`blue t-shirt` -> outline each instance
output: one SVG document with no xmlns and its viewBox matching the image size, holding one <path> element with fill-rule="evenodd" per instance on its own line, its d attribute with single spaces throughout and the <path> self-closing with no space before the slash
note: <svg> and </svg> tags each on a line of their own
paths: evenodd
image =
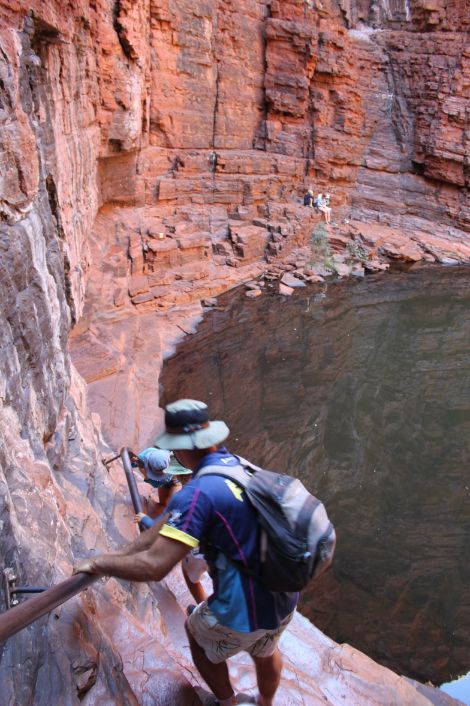
<svg viewBox="0 0 470 706">
<path fill-rule="evenodd" d="M 224 449 L 205 456 L 196 471 L 192 480 L 173 496 L 167 508 L 170 518 L 160 531 L 162 535 L 179 541 L 191 547 L 200 546 L 208 562 L 214 586 L 214 592 L 207 602 L 220 623 L 240 632 L 251 632 L 258 629 L 274 629 L 295 609 L 298 599 L 298 593 L 270 592 L 252 577 L 240 571 L 230 560 L 239 562 L 256 572 L 259 564 L 258 537 L 259 532 L 256 513 L 242 489 L 234 482 L 221 476 L 209 475 L 198 479 L 197 472 L 207 465 L 238 466 L 238 460 Z"/>
</svg>

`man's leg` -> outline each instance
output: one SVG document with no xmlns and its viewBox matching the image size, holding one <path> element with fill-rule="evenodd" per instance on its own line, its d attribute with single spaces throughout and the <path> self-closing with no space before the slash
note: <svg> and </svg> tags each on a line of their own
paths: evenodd
<svg viewBox="0 0 470 706">
<path fill-rule="evenodd" d="M 185 625 L 189 641 L 193 661 L 197 669 L 216 697 L 220 700 L 227 700 L 234 696 L 234 692 L 230 681 L 227 663 L 223 662 L 216 664 L 212 662 L 207 658 L 203 649 L 199 646 L 186 626 Z"/>
<path fill-rule="evenodd" d="M 182 569 L 184 579 L 188 589 L 193 597 L 197 604 L 201 603 L 207 599 L 207 596 L 204 588 L 200 582 L 192 582 L 184 568 L 184 563 Z"/>
<path fill-rule="evenodd" d="M 282 658 L 279 649 L 276 648 L 275 652 L 270 657 L 252 657 L 255 664 L 259 694 L 257 703 L 261 706 L 272 706 L 274 696 L 280 682 L 282 667 Z"/>
<path fill-rule="evenodd" d="M 184 579 L 189 590 L 196 603 L 199 604 L 207 600 L 207 596 L 204 588 L 202 585 L 201 580 L 208 567 L 202 555 L 189 552 L 182 562 L 182 570 Z"/>
</svg>

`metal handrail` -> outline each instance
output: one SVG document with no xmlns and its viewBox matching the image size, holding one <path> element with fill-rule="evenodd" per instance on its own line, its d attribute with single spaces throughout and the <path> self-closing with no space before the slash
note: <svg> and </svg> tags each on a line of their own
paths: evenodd
<svg viewBox="0 0 470 706">
<path fill-rule="evenodd" d="M 121 459 L 126 477 L 131 498 L 135 514 L 136 513 L 143 513 L 143 505 L 137 486 L 130 460 L 129 452 L 135 455 L 131 450 L 124 446 L 121 450 Z M 138 525 L 140 532 L 144 532 L 147 528 L 140 521 Z"/>
<path fill-rule="evenodd" d="M 12 636 L 55 608 L 71 598 L 98 580 L 101 576 L 85 573 L 79 573 L 10 609 L 0 615 L 0 644 Z M 143 512 L 143 507 L 129 458 L 129 450 L 125 446 L 120 453 L 135 513 Z M 19 587 L 16 591 L 21 589 L 25 592 L 25 587 Z M 140 530 L 146 529 L 139 523 Z"/>
<path fill-rule="evenodd" d="M 101 577 L 86 573 L 79 573 L 33 597 L 0 615 L 0 644 L 12 636 L 89 586 Z"/>
<path fill-rule="evenodd" d="M 131 498 L 135 513 L 143 513 L 143 507 L 132 468 L 129 455 L 129 450 L 126 446 L 121 449 L 121 457 L 127 481 Z"/>
</svg>

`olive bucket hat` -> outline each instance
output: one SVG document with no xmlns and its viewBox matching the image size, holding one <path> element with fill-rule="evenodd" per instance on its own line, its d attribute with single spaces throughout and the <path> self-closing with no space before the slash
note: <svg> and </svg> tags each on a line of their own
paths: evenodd
<svg viewBox="0 0 470 706">
<path fill-rule="evenodd" d="M 165 431 L 155 438 L 154 445 L 162 449 L 173 450 L 185 450 L 204 449 L 218 445 L 228 437 L 230 428 L 222 421 L 210 421 L 208 406 L 203 402 L 190 399 L 181 399 L 165 406 Z"/>
</svg>

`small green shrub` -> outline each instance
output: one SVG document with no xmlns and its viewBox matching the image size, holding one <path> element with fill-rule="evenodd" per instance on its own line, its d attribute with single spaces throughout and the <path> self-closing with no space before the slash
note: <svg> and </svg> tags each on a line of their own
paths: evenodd
<svg viewBox="0 0 470 706">
<path fill-rule="evenodd" d="M 350 241 L 348 244 L 348 248 L 351 258 L 352 259 L 357 260 L 364 263 L 368 261 L 368 252 L 365 247 L 359 244 L 354 241 Z"/>
<path fill-rule="evenodd" d="M 328 239 L 327 232 L 323 223 L 317 225 L 312 234 L 311 241 L 311 265 L 322 264 L 332 269 L 331 265 L 326 262 L 332 263 L 332 254 Z"/>
</svg>

